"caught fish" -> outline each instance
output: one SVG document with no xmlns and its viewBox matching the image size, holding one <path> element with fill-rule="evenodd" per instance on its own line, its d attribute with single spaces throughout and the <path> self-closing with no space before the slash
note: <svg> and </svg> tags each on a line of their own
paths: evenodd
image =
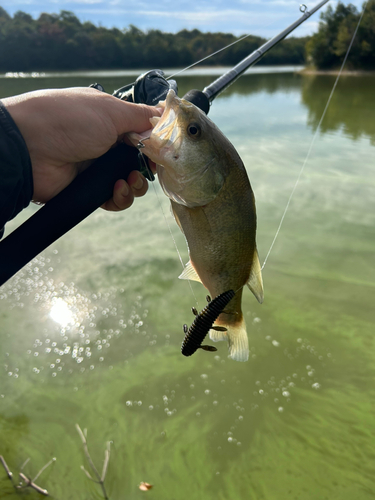
<svg viewBox="0 0 375 500">
<path fill-rule="evenodd" d="M 243 286 L 247 285 L 261 304 L 263 300 L 263 286 L 260 265 L 256 245 L 256 212 L 254 196 L 244 165 L 234 147 L 213 122 L 198 108 L 186 100 L 178 98 L 174 91 L 170 90 L 165 101 L 160 104 L 165 107 L 162 116 L 149 119 L 154 129 L 148 134 L 129 134 L 134 145 L 142 144 L 142 152 L 157 164 L 158 179 L 166 195 L 170 198 L 172 211 L 177 222 L 187 241 L 190 259 L 179 278 L 200 281 L 214 298 L 228 290 L 234 290 L 235 294 L 214 324 L 224 327 L 209 332 L 212 341 L 228 340 L 229 355 L 233 360 L 246 361 L 249 354 L 247 333 L 241 306 Z"/>
</svg>

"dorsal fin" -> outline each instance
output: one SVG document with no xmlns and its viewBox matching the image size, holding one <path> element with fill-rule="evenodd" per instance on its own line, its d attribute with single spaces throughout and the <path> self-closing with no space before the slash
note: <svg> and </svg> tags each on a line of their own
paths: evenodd
<svg viewBox="0 0 375 500">
<path fill-rule="evenodd" d="M 198 275 L 190 261 L 186 264 L 186 266 L 184 270 L 179 277 L 179 279 L 184 279 L 201 282 L 201 280 Z"/>
<path fill-rule="evenodd" d="M 253 264 L 252 264 L 250 277 L 247 283 L 248 288 L 249 288 L 257 299 L 259 303 L 263 303 L 264 295 L 263 288 L 262 273 L 257 250 L 255 249 L 253 260 Z"/>
</svg>

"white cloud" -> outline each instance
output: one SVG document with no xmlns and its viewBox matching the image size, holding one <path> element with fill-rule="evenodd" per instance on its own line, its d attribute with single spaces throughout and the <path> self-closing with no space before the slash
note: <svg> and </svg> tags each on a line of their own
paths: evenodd
<svg viewBox="0 0 375 500">
<path fill-rule="evenodd" d="M 195 11 L 136 11 L 135 13 L 152 17 L 158 17 L 171 18 L 191 21 L 196 22 L 223 21 L 233 18 L 235 21 L 247 19 L 253 23 L 261 21 L 264 16 L 258 12 L 253 12 L 245 10 L 233 10 L 235 9 L 215 11 L 213 10 L 203 11 L 198 9 Z M 272 15 L 268 15 L 268 18 L 272 17 L 277 20 L 280 17 L 276 14 Z M 199 14 L 199 20 L 197 17 Z"/>
<path fill-rule="evenodd" d="M 269 38 L 278 33 L 300 17 L 299 4 L 305 2 L 311 9 L 319 0 L 265 0 L 231 0 L 229 4 L 223 0 L 202 0 L 198 3 L 193 3 L 189 0 L 174 1 L 170 0 L 161 0 L 157 2 L 148 0 L 4 0 L 0 3 L 11 15 L 18 10 L 30 13 L 34 17 L 38 17 L 41 12 L 57 13 L 62 9 L 73 11 L 82 21 L 88 21 L 108 27 L 115 26 L 119 28 L 133 24 L 144 30 L 157 28 L 163 31 L 175 32 L 185 28 L 192 29 L 196 27 L 204 31 L 220 31 L 231 32 L 238 35 L 248 33 Z M 319 20 L 319 11 L 314 16 L 294 32 L 294 36 L 305 36 L 316 31 Z M 361 11 L 362 0 L 344 0 L 345 4 L 353 3 Z M 335 9 L 338 0 L 332 0 L 328 3 Z"/>
<path fill-rule="evenodd" d="M 238 2 L 242 4 L 255 5 L 261 5 L 263 8 L 266 4 L 268 9 L 270 5 L 280 5 L 284 7 L 295 8 L 297 7 L 297 11 L 298 9 L 300 4 L 300 0 L 238 0 Z"/>
<path fill-rule="evenodd" d="M 190 11 L 134 10 L 115 8 L 106 8 L 106 13 L 117 16 L 127 16 L 156 19 L 172 19 L 189 22 L 195 24 L 204 24 L 211 25 L 220 22 L 235 22 L 243 24 L 245 23 L 267 26 L 272 23 L 280 20 L 280 14 L 276 13 L 267 13 L 267 17 L 263 13 L 244 10 L 238 10 L 232 9 L 216 11 L 212 10 L 202 11 L 197 9 L 196 11 L 188 10 Z M 95 9 L 79 8 L 76 12 L 95 15 L 105 13 L 100 9 Z M 85 0 L 89 2 L 92 0 Z"/>
<path fill-rule="evenodd" d="M 65 0 L 65 3 L 69 3 L 84 4 L 103 4 L 104 7 L 106 4 L 106 2 L 102 0 Z"/>
</svg>

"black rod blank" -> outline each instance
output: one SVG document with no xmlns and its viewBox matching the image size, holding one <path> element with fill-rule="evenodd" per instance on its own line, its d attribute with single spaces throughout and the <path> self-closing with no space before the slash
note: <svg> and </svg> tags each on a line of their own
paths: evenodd
<svg viewBox="0 0 375 500">
<path fill-rule="evenodd" d="M 306 9 L 301 17 L 280 33 L 268 41 L 241 61 L 233 68 L 204 88 L 203 92 L 210 102 L 235 81 L 250 67 L 257 63 L 261 57 L 273 47 L 281 41 L 295 29 L 308 19 L 313 14 L 330 0 L 324 0 L 309 11 Z"/>
</svg>

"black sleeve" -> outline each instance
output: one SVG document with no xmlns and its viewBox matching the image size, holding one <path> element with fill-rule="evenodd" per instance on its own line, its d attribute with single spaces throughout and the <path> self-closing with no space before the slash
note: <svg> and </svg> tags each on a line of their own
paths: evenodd
<svg viewBox="0 0 375 500">
<path fill-rule="evenodd" d="M 33 183 L 31 161 L 26 144 L 18 128 L 7 110 L 0 100 L 0 238 L 2 237 L 5 223 L 13 218 L 23 209 L 28 206 L 32 198 L 33 190 Z"/>
</svg>

